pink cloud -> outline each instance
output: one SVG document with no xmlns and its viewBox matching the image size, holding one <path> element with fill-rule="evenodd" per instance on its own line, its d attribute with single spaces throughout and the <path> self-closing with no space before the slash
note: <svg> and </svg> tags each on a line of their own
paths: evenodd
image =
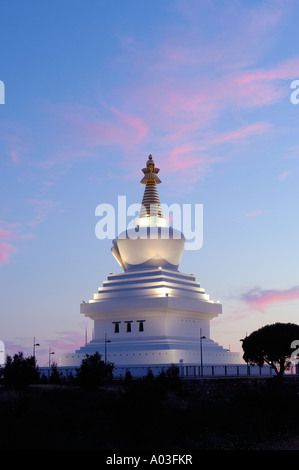
<svg viewBox="0 0 299 470">
<path fill-rule="evenodd" d="M 147 51 L 140 52 L 140 44 L 138 44 L 138 60 L 140 58 L 142 69 L 150 63 L 150 69 L 160 70 L 164 73 L 174 74 L 179 69 L 184 67 L 189 71 L 191 66 L 198 65 L 203 71 L 205 66 L 211 69 L 232 70 L 251 66 L 268 50 L 275 40 L 275 29 L 282 23 L 289 13 L 288 5 L 283 5 L 276 2 L 269 8 L 268 4 L 263 4 L 251 6 L 251 3 L 233 2 L 227 2 L 221 5 L 218 1 L 200 2 L 193 0 L 173 1 L 172 9 L 182 17 L 179 27 L 168 25 L 166 39 L 161 41 L 154 55 Z M 127 60 L 131 57 L 137 58 L 131 41 L 128 49 Z M 210 31 L 221 31 L 221 35 L 211 34 L 206 39 L 205 34 L 208 24 Z"/>
<path fill-rule="evenodd" d="M 178 80 L 170 80 L 162 76 L 161 81 L 153 84 L 149 82 L 142 86 L 134 88 L 134 94 L 128 89 L 123 92 L 130 96 L 130 100 L 141 108 L 146 120 L 153 128 L 157 127 L 164 129 L 168 143 L 171 140 L 197 138 L 200 131 L 204 131 L 214 124 L 228 107 L 233 107 L 243 109 L 250 109 L 276 103 L 290 93 L 288 86 L 282 85 L 281 81 L 296 76 L 299 72 L 299 59 L 294 59 L 267 70 L 253 70 L 249 72 L 237 69 L 227 73 L 223 71 L 208 78 L 194 74 L 178 76 L 183 84 L 179 84 Z M 269 128 L 270 124 L 262 122 L 247 125 L 243 132 L 254 134 L 263 132 Z M 234 130 L 232 137 L 242 138 L 242 135 L 234 136 Z"/>
<path fill-rule="evenodd" d="M 158 154 L 163 163 L 170 164 L 169 169 L 181 171 L 188 182 L 197 180 L 223 158 L 214 155 L 216 144 L 245 141 L 272 130 L 272 124 L 265 122 L 250 122 L 241 128 L 232 123 L 227 132 L 216 133 L 218 122 L 222 128 L 226 113 L 232 110 L 246 110 L 276 103 L 290 90 L 280 81 L 293 78 L 299 68 L 299 58 L 294 58 L 263 69 L 256 66 L 274 38 L 275 29 L 283 20 L 286 9 L 277 3 L 270 10 L 263 5 L 252 8 L 248 6 L 235 8 L 228 5 L 223 9 L 212 2 L 212 7 L 223 13 L 210 18 L 215 28 L 219 22 L 221 38 L 216 35 L 207 39 L 205 35 L 206 26 L 201 30 L 198 26 L 211 10 L 203 4 L 191 1 L 175 3 L 172 8 L 185 18 L 179 30 L 171 24 L 161 31 L 161 40 L 148 44 L 127 36 L 121 37 L 123 52 L 111 65 L 119 74 L 129 72 L 131 79 L 129 85 L 118 85 L 111 95 L 98 90 L 97 98 L 92 106 L 84 106 L 80 104 L 47 104 L 46 109 L 53 118 L 48 130 L 55 136 L 55 143 L 46 158 L 38 164 L 44 168 L 60 164 L 66 167 L 79 160 L 101 158 L 103 149 L 120 149 L 119 166 L 135 167 L 137 159 L 141 158 L 149 141 L 157 143 L 157 151 L 149 148 L 149 153 Z M 127 171 L 125 177 L 133 172 Z"/>
<path fill-rule="evenodd" d="M 272 124 L 267 122 L 258 122 L 250 123 L 240 128 L 234 128 L 219 135 L 213 135 L 215 126 L 228 106 L 238 106 L 242 108 L 250 108 L 275 103 L 282 95 L 280 84 L 271 83 L 272 74 L 270 73 L 268 82 L 254 82 L 252 73 L 250 81 L 246 73 L 237 71 L 233 74 L 223 75 L 209 80 L 199 77 L 194 81 L 193 75 L 182 77 L 183 86 L 178 86 L 177 81 L 161 78 L 160 82 L 150 83 L 145 81 L 145 85 L 134 87 L 134 96 L 129 89 L 123 91 L 132 104 L 139 109 L 152 134 L 156 134 L 162 154 L 169 155 L 166 159 L 173 164 L 172 168 L 191 167 L 202 162 L 200 156 L 203 152 L 207 155 L 211 155 L 212 145 L 219 144 L 224 142 L 231 143 L 243 141 L 267 133 L 273 129 Z M 140 134 L 140 139 L 138 143 L 145 143 L 145 134 Z M 209 164 L 210 164 L 207 158 L 203 160 Z M 177 155 L 181 151 L 181 158 Z M 275 77 L 280 75 L 276 72 Z M 258 78 L 262 78 L 259 73 Z"/>
<path fill-rule="evenodd" d="M 85 340 L 83 331 L 80 332 L 76 331 L 64 331 L 55 333 L 57 339 L 49 340 L 50 346 L 58 351 L 69 352 L 74 351 L 85 345 Z M 91 339 L 87 337 L 88 341 Z"/>
<path fill-rule="evenodd" d="M 10 262 L 10 258 L 11 254 L 15 252 L 16 250 L 14 246 L 10 244 L 0 242 L 0 265 Z"/>
<path fill-rule="evenodd" d="M 19 136 L 7 135 L 6 138 L 6 145 L 8 150 L 8 154 L 10 157 L 13 163 L 20 163 L 21 161 L 21 157 L 26 153 L 29 151 L 28 147 L 22 142 Z"/>
<path fill-rule="evenodd" d="M 16 244 L 18 240 L 30 239 L 34 237 L 34 235 L 29 233 L 19 233 L 19 228 L 20 230 L 19 224 L 8 224 L 3 221 L 0 221 L 1 226 L 0 227 L 0 266 L 7 263 L 11 262 L 13 254 L 17 252 Z"/>
<path fill-rule="evenodd" d="M 176 172 L 188 168 L 192 167 L 199 164 L 200 160 L 198 156 L 192 155 L 196 152 L 199 153 L 200 149 L 186 144 L 179 147 L 175 147 L 171 152 L 167 160 L 167 166 L 170 172 Z"/>
<path fill-rule="evenodd" d="M 295 159 L 299 157 L 299 145 L 295 145 L 287 149 L 288 151 L 287 155 L 284 157 L 287 159 Z"/>
<path fill-rule="evenodd" d="M 143 140 L 147 135 L 149 131 L 148 127 L 139 116 L 132 115 L 127 113 L 124 113 L 113 107 L 110 107 L 106 106 L 106 108 L 110 110 L 122 123 L 124 123 L 127 128 L 127 129 L 132 130 L 135 134 L 135 142 L 138 142 Z"/>
<path fill-rule="evenodd" d="M 48 105 L 48 109 L 56 119 L 55 125 L 60 128 L 60 140 L 62 144 L 43 165 L 72 162 L 84 158 L 99 158 L 99 149 L 107 146 L 120 146 L 127 164 L 133 161 L 147 143 L 149 137 L 159 142 L 159 153 L 176 168 L 191 168 L 203 163 L 202 172 L 221 159 L 209 159 L 212 150 L 211 145 L 238 142 L 269 132 L 272 128 L 271 123 L 263 122 L 249 123 L 240 128 L 232 128 L 226 132 L 215 136 L 215 127 L 228 108 L 248 109 L 276 103 L 289 89 L 281 84 L 281 80 L 291 79 L 299 68 L 299 59 L 290 59 L 267 69 L 253 68 L 254 59 L 248 64 L 240 63 L 240 57 L 236 58 L 235 47 L 244 56 L 242 46 L 250 39 L 256 45 L 262 37 L 278 24 L 282 14 L 278 8 L 265 15 L 262 22 L 258 20 L 259 16 L 255 10 L 243 11 L 242 29 L 238 43 L 232 41 L 233 33 L 227 35 L 222 44 L 212 43 L 207 45 L 202 37 L 200 42 L 188 42 L 193 32 L 178 47 L 167 39 L 161 42 L 155 49 L 150 51 L 132 39 L 124 41 L 128 54 L 127 58 L 119 58 L 119 67 L 126 65 L 136 71 L 136 82 L 117 90 L 117 107 L 103 102 L 99 92 L 99 99 L 93 107 L 77 105 Z M 198 67 L 207 61 L 206 65 L 210 63 L 212 56 L 215 69 L 209 72 L 198 73 Z M 218 61 L 210 52 L 220 49 L 219 56 L 225 51 L 225 60 Z M 169 65 L 169 73 L 164 73 L 162 69 L 166 70 Z M 150 62 L 149 55 L 156 59 Z M 109 96 L 104 98 L 109 102 Z M 258 35 L 253 34 L 257 29 Z"/>
<path fill-rule="evenodd" d="M 200 144 L 193 142 L 191 142 L 173 147 L 169 154 L 162 156 L 162 161 L 164 166 L 167 167 L 169 173 L 175 172 L 179 171 L 192 179 L 193 182 L 197 180 L 208 171 L 210 171 L 213 165 L 225 161 L 224 157 L 215 157 L 211 155 L 211 152 L 213 145 L 225 142 L 239 142 L 253 136 L 262 134 L 267 132 L 273 127 L 269 124 L 264 122 L 259 122 L 224 133 L 218 136 L 207 136 L 207 138 L 202 140 Z"/>
<path fill-rule="evenodd" d="M 294 174 L 295 170 L 287 170 L 283 172 L 279 175 L 279 180 L 284 180 L 288 178 Z"/>
<path fill-rule="evenodd" d="M 39 367 L 43 367 L 47 366 L 49 358 L 49 347 L 54 355 L 51 355 L 51 363 L 57 363 L 59 366 L 59 361 L 61 353 L 74 352 L 85 344 L 84 330 L 83 327 L 81 332 L 77 331 L 66 331 L 54 332 L 55 339 L 49 338 L 42 335 L 35 339 L 39 345 L 35 350 L 36 357 Z M 32 338 L 24 337 L 16 337 L 5 342 L 6 349 L 6 353 L 12 356 L 20 351 L 23 351 L 25 357 L 31 356 L 33 352 Z M 90 341 L 90 336 L 86 339 Z"/>
<path fill-rule="evenodd" d="M 205 152 L 205 148 L 190 142 L 192 143 L 175 146 L 172 150 L 158 153 L 154 158 L 164 174 L 167 170 L 168 177 L 165 181 L 161 174 L 162 181 L 169 187 L 175 187 L 177 191 L 187 192 L 192 189 L 192 184 L 201 179 L 206 173 L 210 171 L 214 165 L 223 160 L 221 157 L 214 157 Z M 184 179 L 188 181 L 188 185 L 182 186 L 178 184 L 178 173 L 180 176 L 180 182 Z M 134 164 L 136 168 L 136 158 Z"/>
<path fill-rule="evenodd" d="M 299 286 L 296 286 L 289 289 L 281 290 L 264 290 L 258 287 L 251 290 L 241 295 L 241 300 L 243 300 L 249 307 L 262 312 L 269 306 L 289 302 L 294 300 L 299 302 Z"/>
<path fill-rule="evenodd" d="M 95 102 L 94 106 L 86 106 L 74 103 L 72 104 L 55 104 L 47 103 L 45 109 L 52 118 L 51 132 L 55 134 L 56 148 L 50 151 L 50 156 L 42 162 L 39 162 L 39 166 L 46 168 L 56 165 L 70 166 L 75 162 L 80 160 L 87 159 L 101 158 L 103 148 L 113 148 L 118 147 L 128 155 L 132 153 L 132 150 L 142 143 L 148 134 L 149 130 L 143 119 L 137 114 L 122 111 L 113 106 L 109 106 L 102 102 Z"/>
<path fill-rule="evenodd" d="M 27 221 L 27 225 L 33 227 L 43 222 L 47 219 L 49 213 L 53 208 L 57 206 L 57 203 L 53 202 L 52 200 L 46 199 L 40 199 L 36 198 L 27 201 L 27 204 L 31 205 L 34 209 L 35 214 L 33 218 L 28 222 Z"/>
<path fill-rule="evenodd" d="M 94 122 L 86 120 L 85 121 L 83 116 L 80 121 L 74 122 L 73 130 L 77 131 L 75 139 L 87 144 L 87 146 L 96 147 L 106 145 L 118 145 L 125 146 L 132 145 L 140 140 L 139 129 L 137 123 L 139 119 L 132 117 L 122 121 L 122 124 L 118 124 L 113 122 L 97 119 Z M 129 121 L 131 125 L 127 125 Z"/>
<path fill-rule="evenodd" d="M 21 164 L 24 160 L 24 156 L 30 152 L 32 147 L 32 137 L 33 139 L 32 131 L 26 127 L 22 125 L 18 125 L 10 122 L 6 122 L 1 126 L 0 137 L 2 140 L 8 156 L 9 156 L 11 161 L 15 164 Z"/>
<path fill-rule="evenodd" d="M 16 250 L 14 246 L 9 241 L 13 238 L 13 234 L 7 230 L 3 229 L 0 226 L 0 265 L 10 262 L 11 258 L 11 256 Z"/>
<path fill-rule="evenodd" d="M 288 60 L 267 69 L 253 68 L 275 39 L 275 30 L 284 20 L 288 13 L 288 9 L 277 3 L 270 8 L 264 5 L 251 7 L 250 4 L 236 7 L 226 4 L 224 9 L 216 3 L 209 2 L 209 8 L 199 2 L 188 1 L 176 3 L 173 9 L 180 12 L 186 22 L 180 29 L 168 29 L 168 34 L 153 50 L 131 40 L 123 55 L 127 58 L 123 62 L 135 71 L 140 81 L 133 88 L 133 94 L 128 90 L 131 100 L 137 99 L 139 103 L 144 103 L 148 110 L 153 109 L 157 110 L 156 119 L 160 120 L 160 113 L 174 117 L 181 113 L 186 113 L 183 117 L 188 119 L 188 112 L 192 114 L 192 119 L 201 112 L 202 104 L 213 103 L 219 110 L 228 105 L 250 108 L 276 102 L 286 92 L 277 81 L 293 78 L 298 68 L 298 58 Z M 205 38 L 206 23 L 208 17 L 216 30 L 218 23 L 221 30 L 221 36 Z M 217 15 L 209 17 L 214 7 Z M 203 28 L 198 27 L 202 23 Z"/>
<path fill-rule="evenodd" d="M 223 134 L 213 140 L 213 143 L 221 143 L 231 141 L 238 141 L 243 140 L 250 136 L 262 134 L 269 131 L 272 127 L 272 125 L 268 123 L 264 122 L 259 122 L 249 125 L 245 126 Z"/>
<path fill-rule="evenodd" d="M 96 103 L 94 107 L 84 106 L 76 104 L 71 105 L 57 104 L 48 104 L 46 110 L 50 112 L 55 119 L 55 124 L 59 126 L 63 125 L 63 136 L 66 131 L 68 137 L 75 142 L 82 142 L 86 144 L 88 148 L 103 145 L 111 145 L 120 144 L 124 146 L 135 144 L 144 138 L 148 132 L 148 128 L 141 118 L 135 114 L 121 111 L 112 106 L 108 106 L 104 103 Z"/>
<path fill-rule="evenodd" d="M 275 104 L 286 97 L 290 96 L 290 83 L 284 83 L 295 78 L 299 75 L 299 58 L 295 58 L 286 60 L 281 63 L 269 68 L 253 68 L 249 71 L 238 68 L 227 71 L 229 72 L 222 71 L 217 79 L 211 80 L 212 87 L 210 87 L 210 92 L 212 99 L 217 101 L 221 111 L 228 106 L 232 106 L 239 109 L 251 109 Z"/>
<path fill-rule="evenodd" d="M 37 166 L 41 168 L 46 169 L 59 165 L 63 166 L 64 170 L 71 166 L 75 162 L 80 160 L 84 160 L 90 158 L 95 158 L 99 156 L 99 155 L 96 151 L 85 148 L 73 148 L 74 140 L 69 146 L 66 141 L 59 149 L 55 149 L 51 154 L 51 156 L 43 161 L 38 162 Z"/>
<path fill-rule="evenodd" d="M 281 72 L 280 76 L 277 69 L 261 70 L 254 71 L 249 73 L 236 71 L 223 78 L 223 82 L 219 88 L 222 93 L 222 98 L 226 100 L 230 100 L 232 104 L 240 108 L 249 109 L 267 105 L 268 106 L 276 103 L 283 98 L 290 94 L 288 86 L 282 86 L 281 81 L 293 77 L 299 70 L 297 59 L 282 65 Z"/>
<path fill-rule="evenodd" d="M 299 58 L 295 58 L 293 59 L 289 59 L 271 68 L 265 69 L 257 69 L 251 72 L 246 73 L 242 78 L 243 84 L 258 82 L 268 82 L 268 81 L 293 79 L 296 78 L 299 71 Z"/>
<path fill-rule="evenodd" d="M 241 220 L 245 218 L 250 218 L 259 216 L 266 213 L 265 211 L 257 210 L 255 211 L 254 211 L 247 213 L 244 215 L 240 217 L 237 217 L 236 220 Z"/>
<path fill-rule="evenodd" d="M 257 216 L 262 214 L 262 211 L 259 210 L 249 213 L 246 214 L 246 217 L 252 217 Z"/>
<path fill-rule="evenodd" d="M 1 240 L 5 239 L 10 238 L 11 235 L 10 232 L 1 228 L 0 229 L 0 240 Z"/>
</svg>

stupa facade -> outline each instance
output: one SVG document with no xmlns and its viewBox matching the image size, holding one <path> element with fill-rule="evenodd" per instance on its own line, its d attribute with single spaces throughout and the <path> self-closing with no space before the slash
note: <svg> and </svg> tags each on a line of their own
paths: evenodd
<svg viewBox="0 0 299 470">
<path fill-rule="evenodd" d="M 81 304 L 81 313 L 94 322 L 93 339 L 74 353 L 64 354 L 61 359 L 61 366 L 79 366 L 83 358 L 98 351 L 106 360 L 115 364 L 115 368 L 134 368 L 134 366 L 168 366 L 172 364 L 185 365 L 229 365 L 241 363 L 240 354 L 228 351 L 210 338 L 210 321 L 222 313 L 222 305 L 211 300 L 192 274 L 184 274 L 179 271 L 179 265 L 184 251 L 185 239 L 183 234 L 169 226 L 167 221 L 163 216 L 157 188 L 161 181 L 158 175 L 159 171 L 150 155 L 143 171 L 144 175 L 141 181 L 145 188 L 139 216 L 135 221 L 136 227 L 120 234 L 112 243 L 112 253 L 124 272 L 109 275 L 89 302 Z"/>
</svg>

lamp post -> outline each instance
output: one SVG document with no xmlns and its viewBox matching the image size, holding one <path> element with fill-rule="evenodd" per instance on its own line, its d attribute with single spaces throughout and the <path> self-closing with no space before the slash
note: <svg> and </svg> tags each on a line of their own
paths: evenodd
<svg viewBox="0 0 299 470">
<path fill-rule="evenodd" d="M 35 348 L 36 346 L 40 346 L 40 344 L 35 342 L 35 338 L 34 336 L 33 345 L 33 356 L 35 359 Z"/>
<path fill-rule="evenodd" d="M 105 333 L 105 368 L 106 370 L 107 360 L 107 343 L 110 343 L 111 341 L 107 339 L 107 333 Z"/>
<path fill-rule="evenodd" d="M 51 348 L 49 348 L 49 369 L 50 367 L 51 363 L 50 365 L 51 355 L 54 354 L 56 353 L 52 351 L 51 352 Z"/>
<path fill-rule="evenodd" d="M 202 335 L 202 331 L 200 327 L 200 355 L 201 363 L 200 374 L 202 377 L 203 373 L 203 361 L 202 344 L 202 339 L 204 339 L 207 337 L 203 336 Z"/>
</svg>

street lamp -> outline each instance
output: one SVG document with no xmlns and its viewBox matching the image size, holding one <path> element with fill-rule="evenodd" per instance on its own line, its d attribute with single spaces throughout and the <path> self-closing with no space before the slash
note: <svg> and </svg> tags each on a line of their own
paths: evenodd
<svg viewBox="0 0 299 470">
<path fill-rule="evenodd" d="M 202 344 L 202 339 L 206 339 L 206 337 L 204 336 L 202 336 L 202 331 L 200 327 L 200 354 L 201 358 L 200 356 L 201 362 L 201 370 L 200 374 L 202 377 L 203 373 L 203 361 Z"/>
<path fill-rule="evenodd" d="M 51 352 L 51 348 L 49 348 L 49 366 L 50 368 L 50 363 L 51 355 L 56 353 L 52 351 Z"/>
<path fill-rule="evenodd" d="M 33 345 L 33 356 L 35 359 L 35 348 L 36 346 L 40 346 L 40 344 L 35 342 L 35 338 L 34 336 Z"/>
<path fill-rule="evenodd" d="M 107 335 L 105 332 L 105 368 L 106 370 L 107 358 L 107 343 L 109 343 L 112 341 L 107 339 Z"/>
</svg>

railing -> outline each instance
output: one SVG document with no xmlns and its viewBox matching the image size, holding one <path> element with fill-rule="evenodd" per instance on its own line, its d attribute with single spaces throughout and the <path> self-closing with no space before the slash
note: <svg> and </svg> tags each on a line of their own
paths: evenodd
<svg viewBox="0 0 299 470">
<path fill-rule="evenodd" d="M 185 378 L 238 377 L 259 377 L 257 376 L 270 377 L 276 375 L 273 369 L 268 364 L 261 367 L 244 364 L 234 365 L 208 365 L 202 367 L 198 365 L 187 365 L 178 364 L 174 365 L 179 368 L 179 377 Z M 132 365 L 130 366 L 116 366 L 113 371 L 114 378 L 124 378 L 128 369 L 133 377 L 144 377 L 151 371 L 155 377 L 163 370 L 166 371 L 171 365 L 164 366 L 152 365 L 144 366 Z M 67 377 L 71 375 L 76 376 L 77 367 L 57 367 L 58 372 Z M 46 377 L 50 377 L 52 372 L 52 368 L 47 367 L 39 368 L 41 376 L 43 373 Z M 299 374 L 299 366 L 294 364 L 289 371 L 284 372 L 287 375 L 292 375 Z"/>
<path fill-rule="evenodd" d="M 244 364 L 246 365 L 217 365 L 203 366 L 202 368 L 198 366 L 188 366 L 180 367 L 180 376 L 185 377 L 197 377 L 226 377 L 230 376 L 235 377 L 258 376 L 269 376 L 273 375 L 273 370 L 271 367 L 267 366 L 260 367 L 256 366 L 251 366 Z"/>
</svg>

